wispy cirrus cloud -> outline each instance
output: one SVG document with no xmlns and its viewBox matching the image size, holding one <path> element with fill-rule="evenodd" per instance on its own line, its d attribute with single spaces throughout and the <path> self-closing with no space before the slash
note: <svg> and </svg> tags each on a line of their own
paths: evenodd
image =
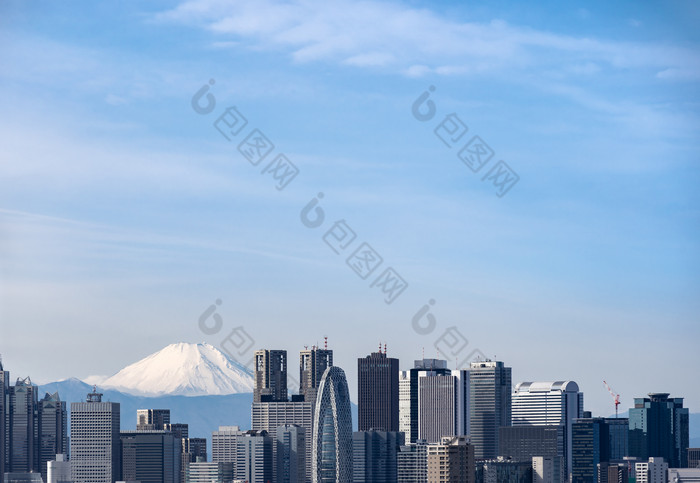
<svg viewBox="0 0 700 483">
<path fill-rule="evenodd" d="M 651 79 L 656 73 L 673 72 L 674 76 L 661 74 L 659 78 L 679 80 L 700 80 L 700 56 L 690 48 L 648 43 L 619 42 L 560 34 L 512 25 L 497 19 L 484 23 L 456 20 L 426 9 L 414 8 L 403 4 L 372 1 L 354 2 L 324 2 L 264 0 L 260 2 L 226 2 L 219 0 L 190 0 L 157 16 L 158 20 L 194 25 L 207 29 L 217 36 L 217 44 L 234 39 L 251 49 L 285 51 L 295 62 L 334 62 L 362 67 L 396 69 L 405 75 L 416 76 L 432 73 L 440 75 L 462 75 L 508 70 L 540 70 L 555 67 L 574 76 L 584 65 L 587 75 L 602 68 L 647 70 Z"/>
</svg>

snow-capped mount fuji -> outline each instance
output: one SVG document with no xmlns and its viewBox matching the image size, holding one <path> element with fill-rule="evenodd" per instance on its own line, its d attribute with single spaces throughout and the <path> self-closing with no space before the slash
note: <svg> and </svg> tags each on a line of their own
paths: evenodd
<svg viewBox="0 0 700 483">
<path fill-rule="evenodd" d="M 161 350 L 124 368 L 97 386 L 101 388 L 109 388 L 133 395 L 144 396 L 182 395 L 187 396 L 224 395 L 242 393 L 253 393 L 254 381 L 251 371 L 212 345 L 204 343 L 175 343 L 167 346 Z"/>
</svg>

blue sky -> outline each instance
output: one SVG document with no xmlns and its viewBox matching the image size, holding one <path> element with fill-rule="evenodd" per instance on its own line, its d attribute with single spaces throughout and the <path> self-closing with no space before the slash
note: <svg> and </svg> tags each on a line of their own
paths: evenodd
<svg viewBox="0 0 700 483">
<path fill-rule="evenodd" d="M 0 152 L 0 348 L 7 369 L 43 382 L 71 376 L 108 375 L 170 343 L 205 341 L 219 346 L 232 329 L 242 327 L 258 347 L 285 348 L 292 354 L 327 337 L 354 388 L 357 357 L 374 350 L 381 339 L 405 369 L 423 353 L 459 361 L 475 350 L 513 366 L 514 381 L 575 379 L 584 390 L 587 409 L 606 415 L 614 409 L 601 380 L 606 379 L 621 395 L 623 407 L 650 391 L 686 397 L 691 410 L 700 412 L 700 386 L 689 387 L 685 367 L 698 367 L 699 257 L 699 158 L 700 6 L 693 2 L 544 3 L 486 2 L 227 2 L 197 0 L 181 3 L 3 2 L 0 8 L 0 118 L 3 148 Z M 236 148 L 255 127 L 276 146 L 271 155 L 254 167 Z M 456 154 L 477 134 L 494 151 L 494 157 L 476 174 Z M 384 260 L 364 281 L 344 261 L 364 241 Z M 300 172 L 282 191 L 263 169 L 277 154 L 285 154 Z M 358 234 L 345 253 L 336 255 L 322 237 L 341 218 Z M 390 305 L 372 282 L 391 266 L 409 285 Z M 232 105 L 249 121 L 230 143 L 212 125 Z M 456 114 L 468 130 L 450 149 L 434 134 L 448 114 Z M 503 197 L 485 175 L 503 160 L 520 179 Z M 322 191 L 323 226 L 308 229 L 300 220 L 300 211 Z M 423 123 L 412 116 L 412 103 L 431 86 L 436 117 Z M 201 332 L 198 318 L 218 298 L 222 329 L 214 335 Z M 211 79 L 215 110 L 199 115 L 191 107 L 192 96 Z M 411 320 L 429 302 L 436 325 L 427 335 L 415 332 Z"/>
</svg>

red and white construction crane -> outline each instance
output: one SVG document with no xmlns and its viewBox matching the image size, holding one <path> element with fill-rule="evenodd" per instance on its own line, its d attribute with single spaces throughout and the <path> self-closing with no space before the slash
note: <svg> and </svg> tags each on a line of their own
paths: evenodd
<svg viewBox="0 0 700 483">
<path fill-rule="evenodd" d="M 615 393 L 605 380 L 603 382 L 609 393 L 610 393 L 614 400 L 615 408 L 615 416 L 617 419 L 618 415 L 618 407 L 620 403 L 620 395 Z"/>
</svg>

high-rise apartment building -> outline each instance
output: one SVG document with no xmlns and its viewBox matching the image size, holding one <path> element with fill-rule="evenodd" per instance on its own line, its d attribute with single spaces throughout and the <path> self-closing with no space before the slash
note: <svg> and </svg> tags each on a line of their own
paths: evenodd
<svg viewBox="0 0 700 483">
<path fill-rule="evenodd" d="M 288 397 L 287 386 L 287 354 L 286 350 L 272 350 L 264 349 L 262 350 L 256 350 L 254 358 L 255 362 L 254 371 L 255 382 L 254 395 L 254 402 L 268 402 L 287 401 Z"/>
<path fill-rule="evenodd" d="M 315 407 L 312 438 L 312 483 L 323 483 L 327 482 L 346 483 L 352 482 L 352 423 L 349 391 L 344 371 L 338 367 L 333 366 L 326 369 L 319 385 Z"/>
<path fill-rule="evenodd" d="M 435 371 L 418 371 L 418 438 L 425 440 L 430 444 L 440 442 L 444 436 L 460 436 L 468 434 L 468 396 L 469 372 L 465 370 L 457 370 L 442 374 Z"/>
<path fill-rule="evenodd" d="M 175 437 L 172 432 L 156 430 L 138 430 L 134 431 L 120 431 L 121 459 L 121 479 L 125 481 L 138 481 L 142 483 L 178 483 L 180 479 L 181 467 L 181 447 L 180 440 Z"/>
<path fill-rule="evenodd" d="M 468 441 L 467 437 L 463 436 L 454 436 L 450 437 L 444 437 L 439 444 L 432 444 L 428 446 L 427 463 L 427 483 L 441 483 L 445 482 L 456 483 L 474 483 L 476 470 L 474 447 Z"/>
<path fill-rule="evenodd" d="M 358 483 L 397 483 L 397 457 L 400 447 L 404 445 L 404 434 L 396 431 L 391 432 L 370 430 L 353 432 L 353 482 Z"/>
<path fill-rule="evenodd" d="M 136 427 L 137 431 L 154 430 L 164 430 L 166 425 L 170 424 L 170 409 L 137 409 L 137 425 Z"/>
<path fill-rule="evenodd" d="M 386 352 L 380 351 L 358 359 L 358 431 L 368 431 L 372 429 L 380 431 L 399 431 L 399 359 L 387 357 Z"/>
<path fill-rule="evenodd" d="M 630 456 L 636 456 L 645 459 L 652 457 L 662 457 L 671 467 L 682 468 L 687 467 L 687 450 L 689 446 L 689 409 L 683 407 L 683 398 L 670 398 L 668 393 L 650 393 L 648 398 L 635 398 L 634 408 L 629 409 L 629 450 Z"/>
<path fill-rule="evenodd" d="M 315 404 L 317 391 L 324 373 L 327 368 L 333 366 L 333 351 L 326 348 L 322 349 L 316 346 L 312 346 L 311 349 L 306 349 L 300 352 L 299 377 L 300 388 L 299 393 L 304 396 L 304 401 Z"/>
<path fill-rule="evenodd" d="M 487 360 L 479 362 L 471 362 L 469 373 L 469 418 L 471 442 L 474 446 L 476 459 L 496 458 L 498 452 L 499 438 L 499 428 L 503 426 L 511 426 L 511 368 L 505 366 L 503 362 Z"/>
<path fill-rule="evenodd" d="M 39 466 L 43 481 L 47 481 L 47 462 L 55 460 L 57 454 L 68 454 L 67 414 L 66 402 L 61 401 L 58 392 L 52 394 L 46 393 L 43 399 L 38 402 L 39 417 L 38 421 L 39 429 Z"/>
<path fill-rule="evenodd" d="M 429 371 L 438 375 L 448 375 L 452 372 L 447 368 L 447 363 L 445 360 L 433 359 L 414 360 L 414 367 L 407 371 L 400 371 L 399 378 L 399 417 L 400 425 L 399 430 L 405 433 L 407 443 L 414 443 L 418 439 L 419 427 L 419 407 L 418 403 L 419 391 L 419 372 L 424 371 Z"/>
<path fill-rule="evenodd" d="M 423 440 L 419 440 L 415 443 L 409 443 L 400 447 L 397 457 L 397 479 L 398 483 L 425 483 L 427 480 L 427 456 L 428 444 Z"/>
<path fill-rule="evenodd" d="M 72 481 L 76 483 L 112 483 L 120 479 L 121 462 L 120 457 L 120 403 L 102 402 L 102 395 L 94 390 L 87 395 L 86 402 L 71 402 L 70 419 L 71 423 L 70 434 L 70 450 Z"/>
<path fill-rule="evenodd" d="M 275 447 L 275 454 L 276 476 L 275 481 L 279 483 L 302 483 L 306 481 L 307 477 L 306 450 L 307 446 L 306 441 L 306 431 L 303 427 L 293 424 L 284 424 L 276 428 Z"/>
<path fill-rule="evenodd" d="M 579 391 L 579 387 L 575 381 L 558 381 L 554 382 L 522 382 L 517 385 L 512 396 L 512 426 L 562 426 L 564 433 L 564 445 L 565 467 L 567 474 L 572 464 L 571 429 L 574 419 L 583 417 L 583 393 Z"/>
</svg>

